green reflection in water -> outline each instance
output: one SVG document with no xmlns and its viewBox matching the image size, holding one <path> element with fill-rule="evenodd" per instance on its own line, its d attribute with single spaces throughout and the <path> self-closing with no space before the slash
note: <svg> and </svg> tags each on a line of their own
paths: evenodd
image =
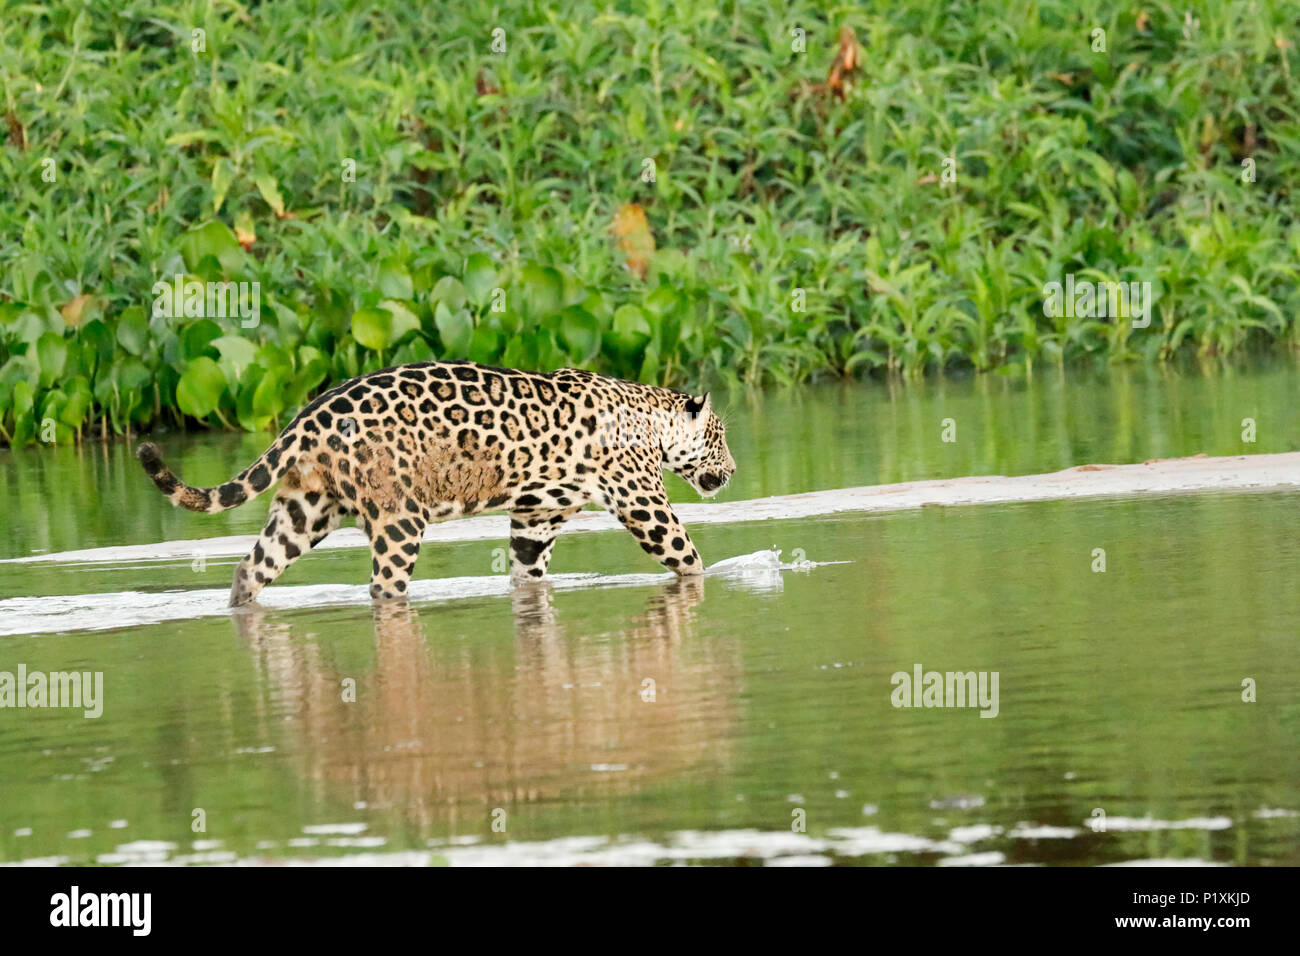
<svg viewBox="0 0 1300 956">
<path fill-rule="evenodd" d="M 60 710 L 0 710 L 0 859 L 93 858 L 136 840 L 172 841 L 182 855 L 200 838 L 240 857 L 354 853 L 367 838 L 395 851 L 463 835 L 494 843 L 597 834 L 663 839 L 675 830 L 790 830 L 793 809 L 805 810 L 809 835 L 856 826 L 947 841 L 955 827 L 991 826 L 969 849 L 1000 852 L 1007 861 L 1089 863 L 1170 857 L 1245 863 L 1300 863 L 1300 668 L 1296 493 L 1063 502 L 714 526 L 692 532 L 708 561 L 773 546 L 833 564 L 800 573 L 578 591 L 534 589 L 509 596 L 392 607 L 309 608 L 0 641 L 0 669 L 104 671 L 105 715 L 94 721 Z M 1260 452 L 1300 448 L 1293 406 L 1295 372 L 1277 367 L 1254 375 L 1171 382 L 1133 376 L 1067 383 L 968 381 L 912 391 L 812 389 L 732 405 L 733 450 L 741 466 L 735 498 L 949 474 L 1039 472 L 1085 461 L 1242 452 L 1240 419 L 1257 418 Z M 5 542 L 12 553 L 255 531 L 260 509 L 216 521 L 166 510 L 123 448 L 17 454 L 6 462 Z M 166 562 L 154 567 L 0 566 L 0 596 L 227 586 L 231 563 Z M 919 665 L 932 670 L 999 671 L 999 717 L 980 720 L 977 710 L 893 708 L 890 675 Z M 552 571 L 651 571 L 654 567 L 625 534 L 563 538 Z M 180 467 L 196 480 L 216 479 L 259 450 L 260 436 L 173 438 Z M 490 574 L 494 541 L 425 548 L 416 577 Z M 332 551 L 305 557 L 282 580 L 287 584 L 366 581 L 364 552 Z M 1228 818 L 1227 828 L 1094 833 L 1083 826 L 1098 807 L 1112 820 Z M 1020 822 L 1073 829 L 1071 838 L 1029 840 L 1009 836 Z M 365 822 L 361 835 L 303 833 L 305 826 Z M 957 419 L 959 442 L 938 442 L 941 418 Z M 935 852 L 859 859 L 931 862 Z M 1245 678 L 1258 682 L 1257 703 L 1240 699 Z M 206 812 L 206 833 L 191 831 L 193 809 Z M 1106 573 L 1092 571 L 1096 548 L 1106 550 Z M 495 809 L 505 810 L 506 833 L 491 830 Z"/>
</svg>

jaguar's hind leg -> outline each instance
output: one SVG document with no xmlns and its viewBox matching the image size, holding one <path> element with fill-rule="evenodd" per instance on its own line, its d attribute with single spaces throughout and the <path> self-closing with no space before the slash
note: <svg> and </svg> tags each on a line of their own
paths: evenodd
<svg viewBox="0 0 1300 956">
<path fill-rule="evenodd" d="M 413 513 L 398 515 L 380 512 L 376 518 L 363 517 L 363 526 L 370 539 L 372 552 L 372 573 L 370 591 L 371 599 L 389 599 L 405 597 L 414 565 L 418 557 L 425 521 Z"/>
<path fill-rule="evenodd" d="M 253 549 L 241 562 L 236 572 L 229 602 L 232 607 L 243 605 L 253 600 L 262 589 L 281 574 L 302 554 L 309 550 L 338 525 L 342 516 L 338 501 L 321 492 L 282 488 L 272 503 L 267 523 Z"/>
</svg>

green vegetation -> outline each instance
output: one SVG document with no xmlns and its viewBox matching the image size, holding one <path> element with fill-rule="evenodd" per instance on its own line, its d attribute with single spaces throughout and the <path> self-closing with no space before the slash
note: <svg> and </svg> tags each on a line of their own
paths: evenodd
<svg viewBox="0 0 1300 956">
<path fill-rule="evenodd" d="M 1296 346 L 1300 236 L 1292 185 L 1300 175 L 1296 8 L 1281 2 L 1122 5 L 1076 2 L 938 5 L 910 0 L 878 12 L 772 0 L 734 3 L 649 2 L 638 15 L 580 0 L 476 9 L 400 3 L 153 4 L 97 0 L 83 5 L 5 5 L 0 22 L 0 183 L 0 438 L 17 444 L 127 431 L 162 422 L 262 429 L 280 422 L 323 385 L 384 365 L 444 356 L 547 369 L 572 364 L 651 382 L 796 382 L 818 375 L 919 374 L 956 366 L 1023 375 L 1037 362 L 1230 354 L 1251 343 Z M 1045 316 L 1043 286 L 1070 273 L 1085 281 L 1151 281 L 1156 300 L 1150 323 Z M 261 321 L 153 316 L 155 282 L 258 282 Z"/>
</svg>

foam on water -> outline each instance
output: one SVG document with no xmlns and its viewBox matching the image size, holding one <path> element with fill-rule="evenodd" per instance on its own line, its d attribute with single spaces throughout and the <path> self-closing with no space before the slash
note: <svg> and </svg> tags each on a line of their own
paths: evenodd
<svg viewBox="0 0 1300 956">
<path fill-rule="evenodd" d="M 131 591 L 13 598 L 0 600 L 0 636 L 8 636 L 113 629 L 241 613 L 228 607 L 229 589 L 179 589 L 154 592 Z M 284 609 L 371 604 L 368 585 L 322 584 L 266 587 L 256 602 L 263 608 Z M 812 562 L 782 563 L 779 551 L 762 551 L 722 560 L 708 569 L 705 574 L 728 577 L 755 591 L 780 590 L 782 572 L 808 570 L 820 564 Z M 420 602 L 509 595 L 512 586 L 507 575 L 492 575 L 412 580 L 408 593 L 410 601 Z M 546 578 L 555 590 L 660 585 L 675 578 L 672 573 L 609 574 L 587 573 L 559 574 Z"/>
<path fill-rule="evenodd" d="M 998 866 L 1007 863 L 1004 851 L 988 844 L 1011 838 L 1072 840 L 1089 832 L 1021 820 L 1011 832 L 989 824 L 960 825 L 949 829 L 946 837 L 887 831 L 873 826 L 831 828 L 820 836 L 783 830 L 733 829 L 674 831 L 657 840 L 638 836 L 573 835 L 541 840 L 489 841 L 475 834 L 428 839 L 425 849 L 384 850 L 388 839 L 378 835 L 364 835 L 369 826 L 362 822 L 304 824 L 301 837 L 259 841 L 253 855 L 241 855 L 227 849 L 220 840 L 197 840 L 185 845 L 169 841 L 138 839 L 117 845 L 112 852 L 96 854 L 94 862 L 103 865 L 192 865 L 196 864 L 300 866 L 428 866 L 439 861 L 455 866 L 643 866 L 748 859 L 771 866 L 825 865 L 838 860 L 885 855 L 909 864 L 932 862 L 939 866 Z M 1116 827 L 1122 830 L 1223 830 L 1235 825 L 1230 817 L 1209 817 L 1174 820 L 1115 818 L 1136 825 Z M 1212 866 L 1220 864 L 1196 857 L 1174 858 L 1161 857 L 1119 861 L 1110 866 Z M 85 861 L 62 856 L 31 859 L 6 865 L 46 865 Z M 340 853 L 306 856 L 282 852 L 333 847 Z"/>
<path fill-rule="evenodd" d="M 1001 849 L 976 846 L 1002 837 L 1002 829 L 990 826 L 952 828 L 946 839 L 868 827 L 834 828 L 819 836 L 782 830 L 732 829 L 675 831 L 658 840 L 629 836 L 579 835 L 532 841 L 487 842 L 473 835 L 429 840 L 425 849 L 374 852 L 386 843 L 381 837 L 342 836 L 322 841 L 311 837 L 259 842 L 258 850 L 266 852 L 331 846 L 348 852 L 328 856 L 239 855 L 220 849 L 218 841 L 196 841 L 185 849 L 172 842 L 139 840 L 117 846 L 114 852 L 98 854 L 95 861 L 100 864 L 188 865 L 199 864 L 345 866 L 426 866 L 439 861 L 455 866 L 647 866 L 666 863 L 722 862 L 742 858 L 773 866 L 827 865 L 837 859 L 888 855 L 913 864 L 926 858 L 940 866 L 1000 866 L 1007 861 Z M 1233 822 L 1224 817 L 1180 820 L 1145 820 L 1148 829 L 1221 829 Z M 1137 859 L 1110 864 L 1124 866 L 1213 866 L 1214 862 L 1193 857 Z M 1067 840 L 1080 833 L 1024 821 L 1016 827 L 1024 834 L 1041 833 Z M 302 832 L 315 834 L 358 833 L 364 824 L 305 825 Z M 50 863 L 47 858 L 19 862 L 30 864 Z"/>
</svg>

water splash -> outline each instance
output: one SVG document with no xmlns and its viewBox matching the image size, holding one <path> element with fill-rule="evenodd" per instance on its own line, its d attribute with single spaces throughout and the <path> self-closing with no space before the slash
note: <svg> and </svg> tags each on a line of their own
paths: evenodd
<svg viewBox="0 0 1300 956">
<path fill-rule="evenodd" d="M 0 600 L 0 636 L 10 636 L 114 629 L 238 613 L 227 606 L 229 590 L 224 588 L 178 589 L 153 592 L 130 591 L 14 598 Z M 819 565 L 808 562 L 798 565 L 780 562 L 780 551 L 762 551 L 725 559 L 708 568 L 705 575 L 727 578 L 738 586 L 758 591 L 780 591 L 783 572 L 808 570 Z M 371 604 L 368 585 L 321 584 L 269 587 L 260 594 L 258 603 L 262 608 L 283 609 Z M 513 589 L 507 575 L 495 575 L 413 580 L 407 595 L 412 602 L 442 601 L 509 595 Z M 556 590 L 660 585 L 673 579 L 672 573 L 644 573 L 622 574 L 575 573 L 551 575 L 547 580 Z"/>
</svg>

